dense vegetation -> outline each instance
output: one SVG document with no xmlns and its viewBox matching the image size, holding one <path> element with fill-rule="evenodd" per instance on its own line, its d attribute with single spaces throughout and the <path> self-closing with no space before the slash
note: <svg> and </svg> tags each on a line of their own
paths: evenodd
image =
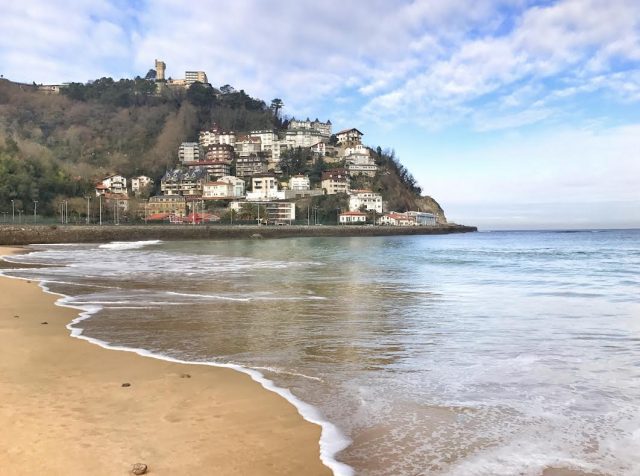
<svg viewBox="0 0 640 476">
<path fill-rule="evenodd" d="M 178 145 L 184 141 L 196 141 L 199 130 L 218 124 L 222 129 L 240 131 L 286 127 L 288 120 L 280 114 L 284 102 L 277 97 L 268 104 L 228 85 L 215 88 L 195 82 L 188 90 L 164 87 L 158 93 L 155 82 L 139 78 L 117 80 L 102 78 L 86 84 L 72 83 L 59 94 L 48 94 L 37 91 L 35 86 L 16 84 L 0 78 L 0 212 L 11 211 L 11 203 L 27 213 L 38 200 L 38 212 L 54 214 L 61 199 L 77 197 L 77 208 L 81 207 L 83 197 L 91 195 L 95 180 L 114 171 L 129 177 L 140 174 L 149 175 L 158 181 L 167 169 L 175 165 Z M 378 148 L 376 158 L 381 170 L 369 187 L 381 192 L 391 209 L 403 210 L 415 207 L 421 191 L 411 175 L 390 152 Z M 297 149 L 284 154 L 281 165 L 285 175 L 308 173 L 313 183 L 319 183 L 322 174 L 329 166 L 321 160 L 312 162 L 309 150 Z M 333 201 L 325 198 L 317 206 L 335 214 Z"/>
</svg>

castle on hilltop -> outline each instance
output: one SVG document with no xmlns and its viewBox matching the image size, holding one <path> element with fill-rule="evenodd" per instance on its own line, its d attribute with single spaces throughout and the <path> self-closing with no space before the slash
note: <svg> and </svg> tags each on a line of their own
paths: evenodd
<svg viewBox="0 0 640 476">
<path fill-rule="evenodd" d="M 156 77 L 155 80 L 159 90 L 163 88 L 165 85 L 171 87 L 178 87 L 187 88 L 197 81 L 204 84 L 209 84 L 207 76 L 204 71 L 185 71 L 185 78 L 179 79 L 165 78 L 166 66 L 166 62 L 156 59 L 155 64 Z"/>
</svg>

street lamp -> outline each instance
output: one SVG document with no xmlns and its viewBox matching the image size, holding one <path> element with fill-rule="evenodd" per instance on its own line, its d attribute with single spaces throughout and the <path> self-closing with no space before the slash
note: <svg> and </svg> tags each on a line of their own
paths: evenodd
<svg viewBox="0 0 640 476">
<path fill-rule="evenodd" d="M 15 223 L 15 202 L 12 198 L 11 202 L 12 206 L 12 223 Z"/>
<path fill-rule="evenodd" d="M 34 201 L 34 224 L 38 223 L 37 222 L 37 207 L 38 201 Z"/>
</svg>

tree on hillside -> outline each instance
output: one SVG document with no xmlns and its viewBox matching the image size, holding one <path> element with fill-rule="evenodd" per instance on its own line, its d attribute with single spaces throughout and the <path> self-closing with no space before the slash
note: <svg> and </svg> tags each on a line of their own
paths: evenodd
<svg viewBox="0 0 640 476">
<path fill-rule="evenodd" d="M 291 176 L 306 173 L 310 167 L 310 162 L 312 159 L 312 154 L 309 149 L 304 149 L 299 147 L 295 149 L 290 149 L 283 153 L 281 156 L 279 164 L 284 176 Z"/>
<path fill-rule="evenodd" d="M 230 94 L 235 92 L 235 89 L 231 86 L 229 84 L 225 84 L 219 88 L 221 93 L 224 94 Z"/>
<path fill-rule="evenodd" d="M 214 103 L 215 99 L 215 95 L 212 88 L 209 86 L 199 82 L 195 82 L 188 88 L 186 96 L 188 101 L 192 103 L 195 106 L 203 108 L 209 108 Z"/>
<path fill-rule="evenodd" d="M 279 117 L 279 113 L 281 109 L 282 109 L 284 105 L 283 101 L 279 98 L 275 98 L 271 101 L 271 105 L 270 107 L 276 119 Z"/>
</svg>

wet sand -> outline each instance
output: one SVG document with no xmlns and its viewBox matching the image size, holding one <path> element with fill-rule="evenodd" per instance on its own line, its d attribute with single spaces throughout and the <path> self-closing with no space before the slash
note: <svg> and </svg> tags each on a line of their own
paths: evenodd
<svg viewBox="0 0 640 476">
<path fill-rule="evenodd" d="M 148 464 L 150 474 L 299 475 L 328 475 L 332 472 L 319 460 L 320 427 L 305 421 L 291 404 L 277 395 L 264 389 L 248 376 L 228 369 L 177 364 L 101 348 L 86 341 L 71 338 L 65 325 L 78 315 L 76 310 L 54 306 L 56 296 L 44 293 L 35 283 L 0 276 L 0 443 L 0 467 L 3 475 L 47 474 L 52 475 L 102 475 L 129 474 L 134 463 Z M 11 248 L 0 248 L 0 255 L 19 251 Z"/>
</svg>

